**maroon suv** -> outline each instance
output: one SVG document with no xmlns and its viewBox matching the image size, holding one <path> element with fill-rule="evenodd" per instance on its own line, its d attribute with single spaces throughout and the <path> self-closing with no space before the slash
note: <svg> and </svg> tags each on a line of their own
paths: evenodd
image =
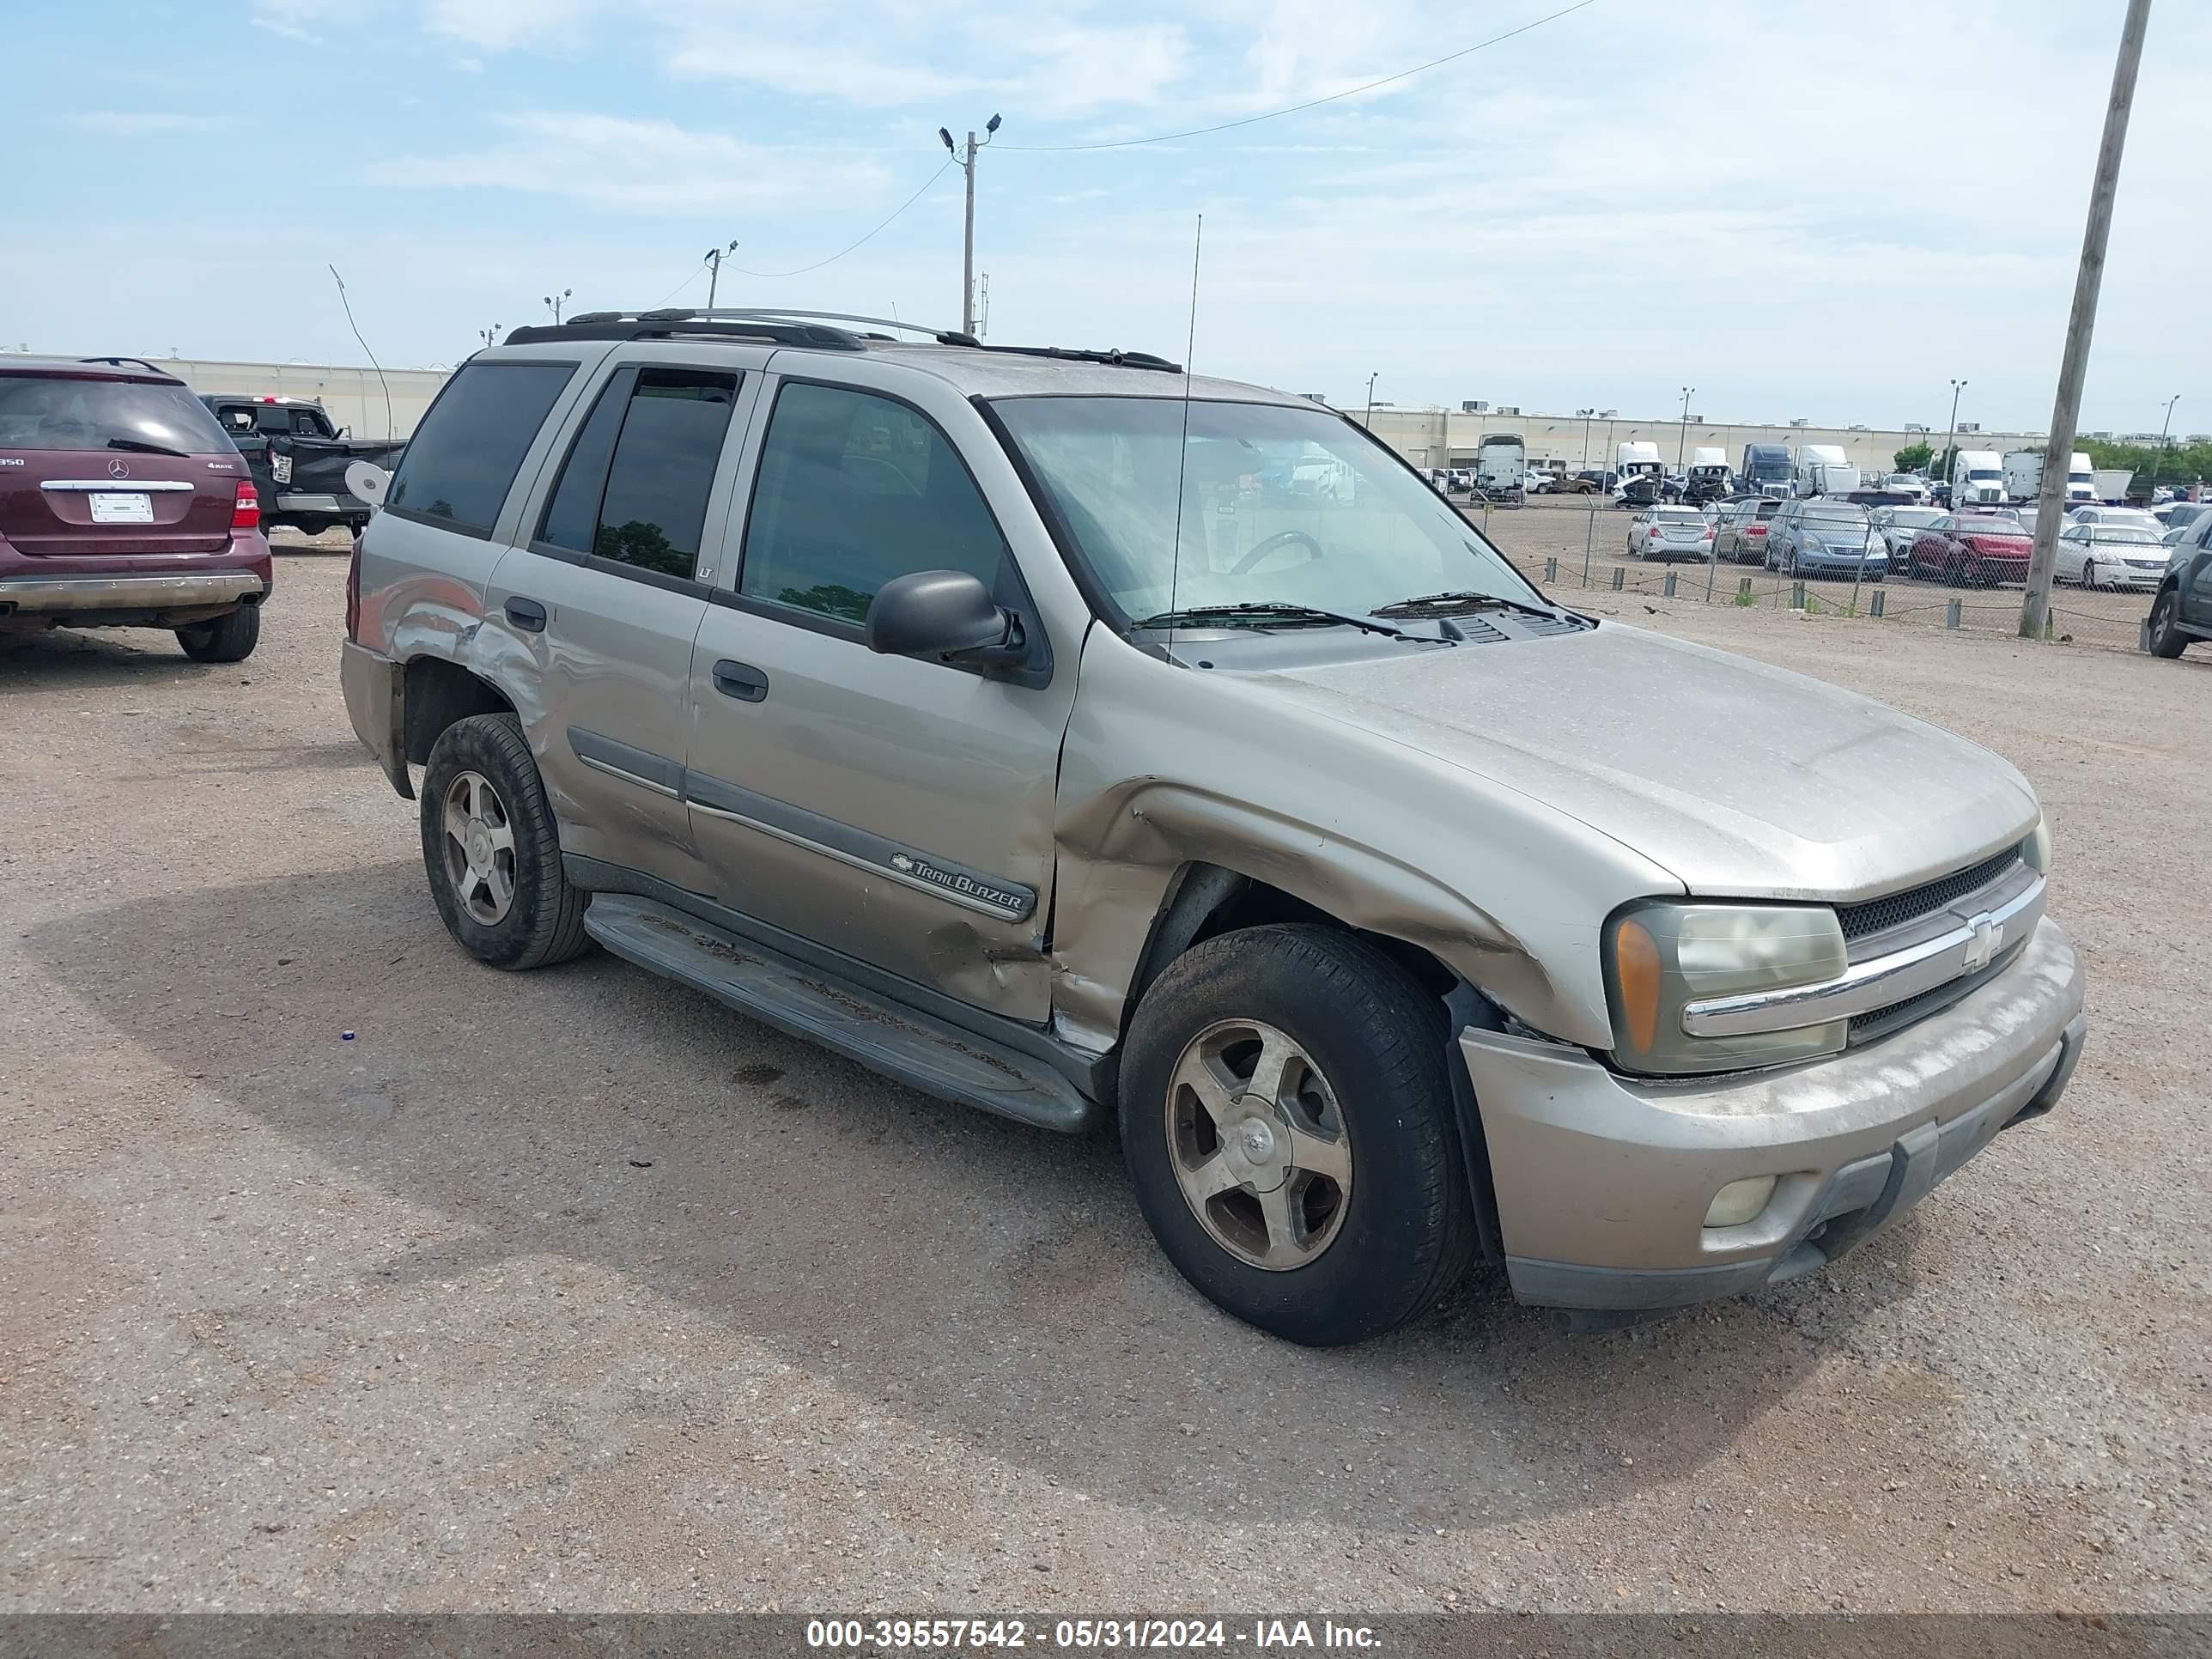
<svg viewBox="0 0 2212 1659">
<path fill-rule="evenodd" d="M 0 356 L 0 630 L 69 626 L 143 626 L 173 629 L 186 654 L 200 661 L 235 662 L 249 655 L 258 636 L 259 609 L 274 580 L 269 545 L 259 528 L 258 495 L 233 443 L 183 382 L 135 359 L 62 361 Z"/>
</svg>

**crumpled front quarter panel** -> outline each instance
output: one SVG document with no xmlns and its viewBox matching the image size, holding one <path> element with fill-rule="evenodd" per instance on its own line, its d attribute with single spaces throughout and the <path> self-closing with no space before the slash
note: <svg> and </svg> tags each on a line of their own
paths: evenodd
<svg viewBox="0 0 2212 1659">
<path fill-rule="evenodd" d="M 1101 1048 L 1118 1039 L 1130 984 L 1177 871 L 1198 861 L 1271 884 L 1352 926 L 1407 941 L 1431 952 L 1522 1021 L 1571 1042 L 1611 1046 L 1599 955 L 1599 931 L 1609 911 L 1631 897 L 1681 890 L 1664 870 L 1578 821 L 1419 750 L 1362 730 L 1287 696 L 1277 676 L 1179 667 L 1097 628 L 1086 645 L 1080 687 L 1062 758 L 1059 797 L 1060 895 L 1054 929 L 1055 1015 L 1065 1036 Z"/>
</svg>

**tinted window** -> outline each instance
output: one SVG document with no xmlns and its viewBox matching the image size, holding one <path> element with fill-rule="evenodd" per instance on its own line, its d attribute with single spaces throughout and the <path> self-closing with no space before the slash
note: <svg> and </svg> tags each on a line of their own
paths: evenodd
<svg viewBox="0 0 2212 1659">
<path fill-rule="evenodd" d="M 961 569 L 994 586 L 1007 549 L 964 464 L 941 433 L 919 413 L 890 400 L 849 390 L 794 384 L 781 390 L 766 436 L 744 543 L 741 592 L 858 625 L 881 586 L 898 575 L 930 569 Z"/>
<path fill-rule="evenodd" d="M 28 451 L 117 450 L 192 454 L 231 453 L 234 447 L 204 405 L 182 386 L 64 376 L 29 376 L 0 374 L 0 449 Z"/>
<path fill-rule="evenodd" d="M 694 574 L 705 513 L 734 403 L 738 378 L 734 374 L 650 368 L 622 370 L 610 381 L 577 437 L 546 513 L 539 540 L 662 574 L 687 578 Z"/>
<path fill-rule="evenodd" d="M 479 362 L 464 366 L 444 389 L 410 442 L 387 495 L 387 506 L 489 533 L 539 427 L 574 371 L 570 364 Z"/>
</svg>

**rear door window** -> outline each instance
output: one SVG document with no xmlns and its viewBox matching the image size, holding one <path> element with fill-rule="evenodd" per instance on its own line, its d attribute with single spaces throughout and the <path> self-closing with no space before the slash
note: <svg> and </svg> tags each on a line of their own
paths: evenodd
<svg viewBox="0 0 2212 1659">
<path fill-rule="evenodd" d="M 479 536 L 489 536 L 521 464 L 546 416 L 575 371 L 573 364 L 511 361 L 470 363 L 457 372 L 417 428 L 386 495 L 387 509 Z"/>
<path fill-rule="evenodd" d="M 695 571 L 706 510 L 735 402 L 738 377 L 735 373 L 651 368 L 621 369 L 611 379 L 571 447 L 539 529 L 538 542 L 667 576 L 691 579 Z"/>
<path fill-rule="evenodd" d="M 193 455 L 229 453 L 234 447 L 205 406 L 184 386 L 64 375 L 25 375 L 0 373 L 0 450 L 44 452 L 100 450 Z"/>
</svg>

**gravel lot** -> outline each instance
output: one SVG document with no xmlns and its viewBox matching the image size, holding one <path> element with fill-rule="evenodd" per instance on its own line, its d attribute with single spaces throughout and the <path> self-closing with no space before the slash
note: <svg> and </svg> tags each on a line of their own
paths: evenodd
<svg viewBox="0 0 2212 1659">
<path fill-rule="evenodd" d="M 798 1611 L 1552 1608 L 2204 1609 L 2212 1577 L 2204 988 L 2212 972 L 2212 886 L 2202 878 L 2212 803 L 2212 652 L 2173 662 L 1818 617 L 1593 593 L 1592 608 L 1856 685 L 2002 750 L 2043 790 L 2057 837 L 2053 899 L 2091 975 L 2092 1047 L 2060 1112 L 2001 1139 L 1893 1231 L 1822 1278 L 1613 1334 L 1572 1337 L 1478 1284 L 1426 1325 L 1352 1352 L 1297 1351 L 1225 1320 L 1185 1288 L 1150 1245 L 1111 1146 L 1049 1138 L 921 1097 L 599 954 L 530 976 L 481 969 L 447 940 L 425 890 L 414 819 L 356 748 L 337 691 L 343 560 L 288 549 L 258 654 L 231 669 L 190 665 L 164 635 L 58 635 L 0 645 L 1 1122 L 0 1609 L 775 1607 Z"/>
</svg>

